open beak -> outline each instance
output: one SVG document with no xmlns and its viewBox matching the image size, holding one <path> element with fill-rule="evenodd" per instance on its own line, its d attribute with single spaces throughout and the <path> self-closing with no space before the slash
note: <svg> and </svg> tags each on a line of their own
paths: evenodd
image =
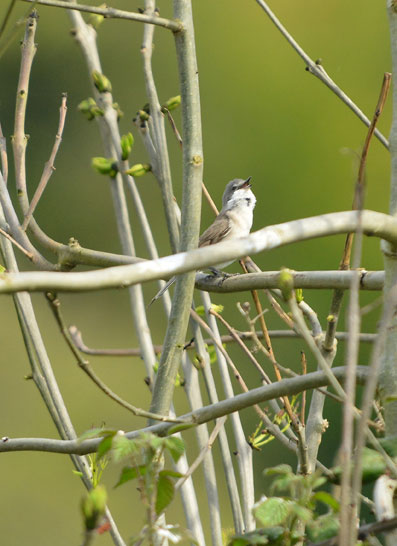
<svg viewBox="0 0 397 546">
<path fill-rule="evenodd" d="M 241 187 L 244 188 L 251 188 L 251 182 L 250 184 L 251 176 L 246 179 Z"/>
</svg>

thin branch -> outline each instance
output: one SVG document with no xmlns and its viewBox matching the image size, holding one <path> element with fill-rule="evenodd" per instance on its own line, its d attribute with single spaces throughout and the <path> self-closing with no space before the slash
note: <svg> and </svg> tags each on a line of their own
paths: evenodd
<svg viewBox="0 0 397 546">
<path fill-rule="evenodd" d="M 226 422 L 227 416 L 224 416 L 218 420 L 208 440 L 207 444 L 201 451 L 184 476 L 179 479 L 175 486 L 175 490 L 178 490 L 183 484 L 193 473 L 200 465 L 208 451 L 211 449 L 220 431 Z"/>
<path fill-rule="evenodd" d="M 357 116 L 363 123 L 369 127 L 371 122 L 359 108 L 336 84 L 329 76 L 321 64 L 312 60 L 291 35 L 275 15 L 270 9 L 264 0 L 255 0 L 265 12 L 273 23 L 293 48 L 303 60 L 307 67 L 307 71 L 314 75 L 321 81 L 345 103 Z M 375 135 L 382 144 L 388 149 L 389 147 L 389 143 L 385 137 L 377 130 L 375 130 Z"/>
<path fill-rule="evenodd" d="M 181 22 L 144 14 L 125 11 L 109 7 L 98 7 L 59 0 L 23 0 L 23 1 L 52 7 L 56 7 L 101 15 L 106 18 L 110 18 L 121 19 L 140 22 L 158 26 L 169 29 L 173 32 L 178 32 L 183 29 Z"/>
<path fill-rule="evenodd" d="M 128 356 L 141 357 L 141 352 L 139 348 L 111 349 L 98 349 L 87 346 L 83 340 L 82 335 L 76 326 L 69 326 L 69 332 L 75 345 L 81 353 L 92 355 L 101 356 L 130 357 Z M 297 339 L 301 337 L 297 332 L 289 330 L 269 330 L 269 337 L 275 339 Z M 251 331 L 243 332 L 235 330 L 235 334 L 242 340 L 257 339 L 263 338 L 263 331 L 256 331 L 254 335 Z M 361 343 L 372 343 L 376 340 L 377 334 L 367 333 L 362 333 L 358 336 Z M 219 338 L 222 344 L 232 343 L 236 341 L 234 335 L 223 335 Z M 345 341 L 348 339 L 348 332 L 336 332 L 336 340 Z M 184 346 L 184 350 L 196 350 L 196 344 L 194 338 Z M 154 345 L 154 350 L 156 354 L 160 354 L 163 350 L 163 345 Z M 207 345 L 215 345 L 213 338 L 206 338 L 203 342 Z"/>
<path fill-rule="evenodd" d="M 329 380 L 322 371 L 316 371 L 303 376 L 285 379 L 279 382 L 254 389 L 246 393 L 238 394 L 233 397 L 199 409 L 181 416 L 181 418 L 199 425 L 254 405 L 287 395 L 290 396 L 304 391 L 329 385 Z M 5 436 L 0 441 L 0 452 L 27 451 L 42 451 L 68 454 L 72 453 L 81 455 L 95 452 L 102 439 L 76 440 L 66 441 L 41 438 L 18 438 L 14 439 Z M 130 439 L 135 438 L 143 432 L 151 432 L 160 436 L 175 433 L 175 424 L 169 423 L 161 423 L 142 429 L 126 433 L 126 437 Z M 358 367 L 357 381 L 362 384 L 368 376 L 367 366 Z M 342 380 L 347 370 L 343 367 L 332 369 L 336 379 Z M 177 428 L 181 429 L 182 425 Z"/>
<path fill-rule="evenodd" d="M 66 104 L 67 96 L 64 92 L 61 103 L 59 123 L 54 145 L 49 159 L 45 165 L 41 178 L 35 193 L 30 203 L 29 207 L 22 224 L 22 230 L 25 231 L 40 199 L 55 168 L 54 165 L 55 159 L 62 140 L 62 136 L 65 122 L 67 108 Z"/>
<path fill-rule="evenodd" d="M 46 292 L 46 298 L 49 303 L 55 319 L 66 342 L 76 359 L 79 366 L 87 375 L 107 396 L 126 409 L 131 412 L 136 416 L 159 421 L 167 421 L 176 423 L 180 423 L 181 421 L 172 417 L 165 417 L 165 416 L 152 413 L 132 405 L 120 397 L 109 388 L 96 374 L 92 369 L 88 361 L 82 358 L 71 337 L 69 331 L 64 322 L 60 307 L 60 301 L 54 293 Z"/>
<path fill-rule="evenodd" d="M 0 234 L 7 238 L 8 239 L 23 253 L 31 260 L 33 260 L 33 253 L 32 253 L 28 251 L 21 245 L 8 233 L 4 230 L 0 228 Z"/>
</svg>

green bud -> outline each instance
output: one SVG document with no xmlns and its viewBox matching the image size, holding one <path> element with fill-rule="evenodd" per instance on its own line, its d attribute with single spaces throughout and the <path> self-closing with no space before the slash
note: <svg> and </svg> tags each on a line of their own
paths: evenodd
<svg viewBox="0 0 397 546">
<path fill-rule="evenodd" d="M 87 99 L 82 101 L 78 106 L 78 110 L 82 112 L 87 118 L 90 121 L 96 117 L 97 116 L 103 116 L 104 113 L 102 109 L 98 107 L 98 106 L 95 101 L 91 96 Z"/>
<path fill-rule="evenodd" d="M 118 121 L 124 116 L 124 112 L 120 109 L 119 104 L 115 102 L 115 103 L 112 104 L 113 109 L 115 109 L 117 113 L 117 121 Z"/>
<path fill-rule="evenodd" d="M 127 174 L 136 177 L 142 176 L 146 174 L 147 172 L 151 171 L 151 166 L 148 164 L 136 164 L 131 167 L 131 168 L 124 172 Z"/>
<path fill-rule="evenodd" d="M 92 167 L 99 173 L 104 175 L 108 175 L 113 178 L 117 175 L 118 170 L 117 163 L 114 159 L 109 159 L 102 157 L 93 157 L 92 160 Z"/>
<path fill-rule="evenodd" d="M 99 525 L 101 517 L 104 515 L 106 507 L 107 497 L 106 488 L 100 485 L 92 489 L 91 489 L 83 499 L 81 505 L 85 527 L 87 531 L 93 530 Z"/>
<path fill-rule="evenodd" d="M 284 298 L 287 302 L 292 297 L 293 283 L 293 278 L 289 270 L 287 269 L 282 269 L 280 273 L 279 280 L 279 287 L 282 292 Z"/>
<path fill-rule="evenodd" d="M 92 75 L 95 87 L 97 88 L 100 93 L 111 92 L 112 88 L 110 80 L 103 74 L 102 74 L 98 71 L 93 70 Z"/>
<path fill-rule="evenodd" d="M 127 160 L 131 151 L 132 147 L 134 143 L 134 139 L 132 133 L 130 132 L 121 137 L 121 142 L 122 158 L 123 160 Z"/>
<path fill-rule="evenodd" d="M 295 289 L 295 292 L 296 300 L 298 304 L 304 301 L 303 293 L 303 289 L 299 288 L 301 289 Z"/>
<path fill-rule="evenodd" d="M 170 111 L 176 109 L 181 103 L 181 96 L 179 95 L 172 97 L 169 99 L 162 105 L 161 110 L 166 109 Z"/>
<path fill-rule="evenodd" d="M 141 122 L 142 121 L 148 121 L 151 115 L 144 110 L 140 110 L 137 112 L 137 116 L 139 116 Z"/>
<path fill-rule="evenodd" d="M 90 24 L 93 28 L 97 30 L 104 20 L 105 18 L 103 15 L 91 13 L 88 19 L 88 24 Z M 102 8 L 107 8 L 107 5 L 104 3 L 97 7 Z"/>
</svg>

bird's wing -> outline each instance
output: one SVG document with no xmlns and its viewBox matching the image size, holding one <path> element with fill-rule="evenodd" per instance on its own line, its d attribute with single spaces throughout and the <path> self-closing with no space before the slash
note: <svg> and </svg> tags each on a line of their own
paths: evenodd
<svg viewBox="0 0 397 546">
<path fill-rule="evenodd" d="M 221 213 L 207 229 L 203 233 L 200 237 L 199 242 L 199 248 L 218 243 L 224 239 L 228 234 L 231 230 L 229 220 L 227 214 Z"/>
</svg>

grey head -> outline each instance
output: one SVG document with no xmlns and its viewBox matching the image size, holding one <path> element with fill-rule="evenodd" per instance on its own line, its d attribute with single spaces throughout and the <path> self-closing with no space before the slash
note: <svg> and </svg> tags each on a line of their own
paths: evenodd
<svg viewBox="0 0 397 546">
<path fill-rule="evenodd" d="M 251 176 L 245 180 L 241 179 L 234 179 L 227 184 L 222 198 L 222 208 L 224 209 L 232 197 L 235 191 L 245 188 L 250 190 L 251 186 L 250 179 L 251 181 Z"/>
</svg>

